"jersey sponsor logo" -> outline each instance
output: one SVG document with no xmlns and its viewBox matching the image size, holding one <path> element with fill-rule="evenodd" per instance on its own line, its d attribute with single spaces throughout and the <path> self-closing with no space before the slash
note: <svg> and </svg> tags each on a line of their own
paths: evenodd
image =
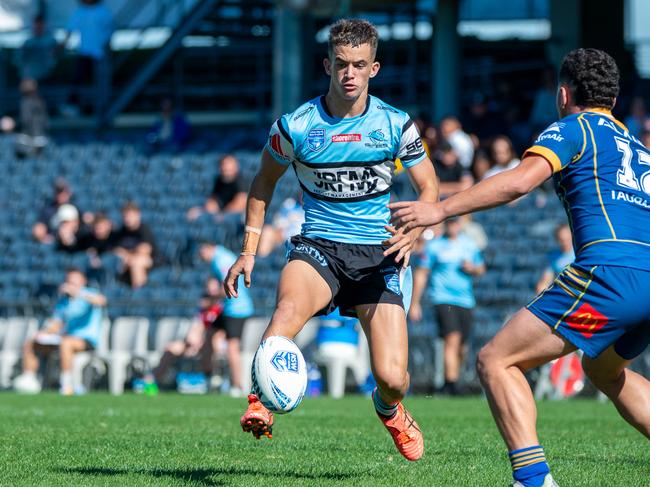
<svg viewBox="0 0 650 487">
<path fill-rule="evenodd" d="M 331 136 L 331 142 L 336 143 L 361 142 L 362 138 L 361 134 L 355 133 L 351 134 L 340 134 Z"/>
<path fill-rule="evenodd" d="M 627 193 L 623 191 L 619 190 L 612 190 L 611 193 L 612 200 L 618 201 L 620 200 L 628 202 L 647 209 L 650 209 L 650 203 L 645 199 L 639 196 Z"/>
<path fill-rule="evenodd" d="M 554 140 L 557 142 L 563 142 L 564 138 L 560 133 L 562 129 L 567 125 L 562 122 L 557 122 L 552 124 L 543 131 L 536 140 L 536 143 L 545 140 Z"/>
<path fill-rule="evenodd" d="M 327 267 L 328 263 L 327 259 L 323 256 L 321 252 L 315 248 L 307 245 L 303 243 L 299 243 L 293 250 L 297 252 L 306 254 L 318 262 L 322 267 Z"/>
<path fill-rule="evenodd" d="M 554 140 L 557 142 L 562 142 L 564 141 L 564 137 L 558 133 L 545 133 L 541 135 L 540 135 L 536 141 L 536 142 L 540 142 L 544 140 Z"/>
<path fill-rule="evenodd" d="M 609 321 L 607 317 L 598 311 L 588 303 L 585 303 L 566 319 L 566 322 L 569 327 L 577 331 L 587 339 L 591 338 L 594 334 L 606 325 Z"/>
<path fill-rule="evenodd" d="M 385 135 L 381 129 L 377 129 L 372 131 L 367 135 L 371 142 L 364 143 L 366 147 L 379 148 L 384 148 L 388 147 L 388 141 Z"/>
<path fill-rule="evenodd" d="M 325 146 L 325 129 L 313 129 L 309 131 L 307 138 L 308 147 L 311 151 L 316 152 L 322 150 Z"/>
<path fill-rule="evenodd" d="M 564 128 L 566 124 L 562 122 L 558 122 L 551 124 L 544 132 L 544 133 L 549 132 L 559 132 Z"/>
<path fill-rule="evenodd" d="M 300 112 L 295 115 L 292 120 L 295 121 L 296 121 L 303 117 L 312 111 L 315 107 L 315 105 L 311 105 L 309 106 Z"/>
<path fill-rule="evenodd" d="M 382 110 L 388 111 L 394 113 L 399 113 L 397 110 L 391 107 L 379 104 L 376 107 L 377 109 Z"/>
<path fill-rule="evenodd" d="M 282 151 L 280 135 L 276 133 L 271 136 L 269 141 L 269 145 L 273 152 L 279 157 L 285 160 L 291 159 Z"/>
<path fill-rule="evenodd" d="M 419 136 L 416 140 L 410 143 L 405 147 L 407 154 L 417 154 L 422 152 L 423 150 L 423 145 L 420 137 Z"/>
<path fill-rule="evenodd" d="M 347 196 L 352 197 L 369 194 L 376 190 L 380 179 L 379 175 L 373 168 L 358 168 L 360 169 L 340 170 L 315 170 L 314 173 L 317 179 L 314 183 L 317 189 L 321 189 L 325 192 L 343 193 Z"/>
<path fill-rule="evenodd" d="M 272 358 L 271 362 L 274 368 L 281 372 L 291 372 L 298 373 L 298 359 L 297 355 L 293 352 L 289 351 L 277 351 Z"/>
</svg>

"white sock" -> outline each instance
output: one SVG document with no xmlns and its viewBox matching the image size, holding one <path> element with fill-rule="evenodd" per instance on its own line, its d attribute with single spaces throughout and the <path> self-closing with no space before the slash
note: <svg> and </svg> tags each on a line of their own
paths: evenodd
<svg viewBox="0 0 650 487">
<path fill-rule="evenodd" d="M 72 376 L 71 372 L 61 372 L 60 379 L 60 384 L 62 389 L 70 389 L 73 387 L 72 380 Z"/>
<path fill-rule="evenodd" d="M 27 377 L 30 379 L 36 379 L 36 373 L 31 371 L 25 371 L 24 373 L 23 371 L 23 376 Z"/>
</svg>

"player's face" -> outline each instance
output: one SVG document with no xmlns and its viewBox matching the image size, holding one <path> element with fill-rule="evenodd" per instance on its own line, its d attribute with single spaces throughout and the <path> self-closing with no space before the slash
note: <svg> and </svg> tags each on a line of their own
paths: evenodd
<svg viewBox="0 0 650 487">
<path fill-rule="evenodd" d="M 330 58 L 324 60 L 325 71 L 330 77 L 330 91 L 347 101 L 354 101 L 367 91 L 369 79 L 375 76 L 379 69 L 379 63 L 374 60 L 374 54 L 370 44 L 362 44 L 358 46 L 347 45 L 335 46 Z"/>
</svg>

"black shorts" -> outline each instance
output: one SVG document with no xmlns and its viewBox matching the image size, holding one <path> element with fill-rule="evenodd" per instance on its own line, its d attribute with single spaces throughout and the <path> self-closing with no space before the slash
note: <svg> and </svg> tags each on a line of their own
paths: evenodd
<svg viewBox="0 0 650 487">
<path fill-rule="evenodd" d="M 333 297 L 331 302 L 316 315 L 328 314 L 338 307 L 341 315 L 356 317 L 355 305 L 390 303 L 404 307 L 401 285 L 402 267 L 394 262 L 394 255 L 386 257 L 382 254 L 388 247 L 381 245 L 349 244 L 322 239 L 313 239 L 301 236 L 296 236 L 291 239 L 292 247 L 288 255 L 288 261 L 300 260 L 309 264 L 320 274 L 330 287 Z"/>
<path fill-rule="evenodd" d="M 444 338 L 447 335 L 453 332 L 460 332 L 464 343 L 470 334 L 473 322 L 473 316 L 472 309 L 453 305 L 443 304 L 435 305 L 439 330 L 439 336 Z"/>
<path fill-rule="evenodd" d="M 247 319 L 248 318 L 240 318 L 227 316 L 221 313 L 219 316 L 212 324 L 213 329 L 218 330 L 224 330 L 226 333 L 226 338 L 229 339 L 234 338 L 238 339 L 241 338 L 244 325 Z"/>
</svg>

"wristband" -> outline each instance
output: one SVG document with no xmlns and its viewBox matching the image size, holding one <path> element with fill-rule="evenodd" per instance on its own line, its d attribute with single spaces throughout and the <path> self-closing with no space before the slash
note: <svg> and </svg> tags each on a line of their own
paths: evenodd
<svg viewBox="0 0 650 487">
<path fill-rule="evenodd" d="M 241 253 L 240 255 L 250 255 L 255 256 L 257 252 L 257 249 L 260 238 L 261 231 L 259 229 L 246 226 L 244 234 L 244 238 Z"/>
</svg>

